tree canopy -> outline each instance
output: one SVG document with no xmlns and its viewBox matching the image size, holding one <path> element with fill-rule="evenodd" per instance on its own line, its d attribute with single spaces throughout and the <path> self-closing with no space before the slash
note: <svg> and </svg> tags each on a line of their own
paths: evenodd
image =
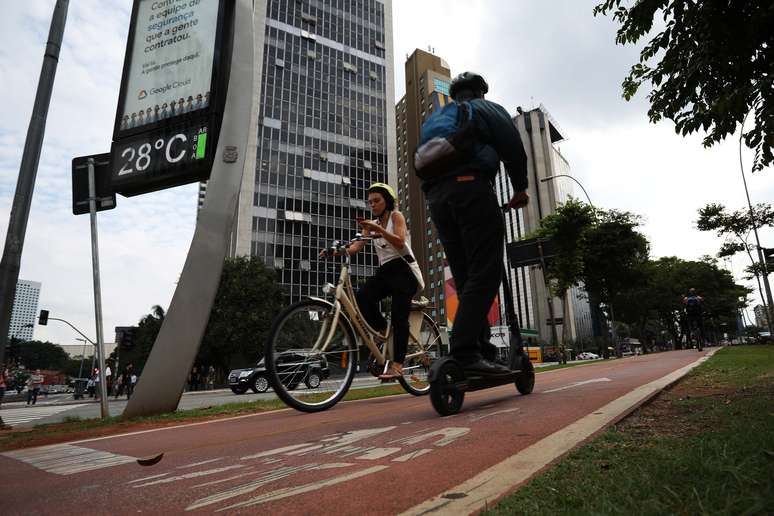
<svg viewBox="0 0 774 516">
<path fill-rule="evenodd" d="M 650 104 L 648 115 L 654 124 L 666 117 L 673 121 L 679 134 L 685 135 L 702 130 L 706 133 L 703 143 L 708 147 L 734 133 L 751 112 L 755 123 L 744 135 L 745 144 L 755 151 L 753 170 L 760 170 L 774 162 L 774 60 L 774 4 L 769 0 L 708 0 L 687 2 L 680 0 L 638 0 L 629 8 L 623 0 L 606 0 L 594 7 L 594 15 L 610 15 L 620 24 L 616 39 L 617 44 L 635 44 L 643 37 L 650 37 L 655 25 L 660 29 L 641 50 L 639 62 L 633 65 L 622 85 L 624 98 L 631 99 L 643 83 L 649 83 L 652 88 L 648 96 Z"/>
<path fill-rule="evenodd" d="M 238 257 L 225 262 L 220 284 L 197 360 L 198 364 L 213 365 L 222 371 L 237 365 L 244 366 L 254 364 L 263 356 L 263 346 L 273 318 L 283 306 L 284 295 L 274 270 L 266 267 L 260 258 L 252 257 Z"/>
</svg>

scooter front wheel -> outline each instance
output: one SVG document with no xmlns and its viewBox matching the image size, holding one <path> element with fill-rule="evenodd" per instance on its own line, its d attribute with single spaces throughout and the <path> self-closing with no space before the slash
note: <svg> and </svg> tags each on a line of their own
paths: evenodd
<svg viewBox="0 0 774 516">
<path fill-rule="evenodd" d="M 463 370 L 457 362 L 449 358 L 445 358 L 436 362 L 431 366 L 430 373 L 430 398 L 433 407 L 440 416 L 448 416 L 458 413 L 463 405 L 465 393 L 460 387 L 465 381 L 465 376 Z"/>
</svg>

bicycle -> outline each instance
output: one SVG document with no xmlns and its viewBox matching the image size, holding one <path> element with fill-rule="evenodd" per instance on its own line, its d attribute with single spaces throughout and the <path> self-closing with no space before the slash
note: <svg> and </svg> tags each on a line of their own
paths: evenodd
<svg viewBox="0 0 774 516">
<path fill-rule="evenodd" d="M 332 252 L 343 253 L 344 259 L 337 285 L 325 284 L 323 292 L 334 297 L 332 302 L 318 297 L 308 297 L 288 306 L 274 319 L 265 348 L 265 359 L 269 380 L 277 396 L 289 406 L 303 412 L 316 412 L 331 408 L 343 398 L 350 388 L 356 373 L 360 348 L 364 346 L 371 352 L 366 369 L 375 377 L 386 371 L 392 356 L 391 324 L 383 334 L 369 325 L 358 308 L 350 276 L 351 260 L 346 251 L 352 243 L 374 239 L 359 234 L 349 242 L 335 241 L 331 247 Z M 403 367 L 404 375 L 397 380 L 408 393 L 418 396 L 427 394 L 430 388 L 428 376 L 431 364 L 440 357 L 441 332 L 433 319 L 428 315 L 429 301 L 425 299 L 412 302 L 409 320 L 410 326 L 407 352 Z M 306 387 L 299 390 L 302 383 Z"/>
</svg>

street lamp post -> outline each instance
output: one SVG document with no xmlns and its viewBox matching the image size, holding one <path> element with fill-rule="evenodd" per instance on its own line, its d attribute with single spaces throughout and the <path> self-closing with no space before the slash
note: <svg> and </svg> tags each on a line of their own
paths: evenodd
<svg viewBox="0 0 774 516">
<path fill-rule="evenodd" d="M 107 396 L 107 388 L 104 367 L 101 367 L 99 373 L 100 387 L 100 398 L 101 418 L 107 418 L 110 416 Z M 100 354 L 100 364 L 103 360 L 104 347 L 99 346 L 82 332 L 69 322 L 60 318 L 48 317 L 49 321 L 53 320 L 63 322 L 69 326 L 95 347 L 96 352 Z"/>
<path fill-rule="evenodd" d="M 80 341 L 84 343 L 83 344 L 81 358 L 78 379 L 82 378 L 82 370 L 87 340 L 84 338 L 75 338 L 76 341 Z"/>
<path fill-rule="evenodd" d="M 551 175 L 541 179 L 540 181 L 543 183 L 561 177 L 566 177 L 576 182 L 579 186 L 586 196 L 589 204 L 594 210 L 594 207 L 587 192 L 581 183 L 577 179 L 572 176 L 564 174 L 558 174 L 556 175 Z"/>
</svg>

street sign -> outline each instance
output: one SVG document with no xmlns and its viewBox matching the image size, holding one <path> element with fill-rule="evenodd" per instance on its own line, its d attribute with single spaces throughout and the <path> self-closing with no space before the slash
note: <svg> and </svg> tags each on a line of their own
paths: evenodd
<svg viewBox="0 0 774 516">
<path fill-rule="evenodd" d="M 223 0 L 134 0 L 111 149 L 113 190 L 125 196 L 131 196 L 207 179 L 211 170 L 225 102 L 233 25 L 234 2 Z"/>
<path fill-rule="evenodd" d="M 94 163 L 96 194 L 96 211 L 102 211 L 116 208 L 116 197 L 111 185 L 111 167 L 110 152 L 91 156 L 76 157 L 72 161 L 72 209 L 74 215 L 85 214 L 89 213 L 88 159 L 94 157 Z"/>
<path fill-rule="evenodd" d="M 532 265 L 539 265 L 541 262 L 541 246 L 542 248 L 542 258 L 546 261 L 550 260 L 556 253 L 554 241 L 550 239 L 544 239 L 532 238 L 509 243 L 507 246 L 507 252 L 511 267 L 520 267 Z"/>
<path fill-rule="evenodd" d="M 563 318 L 559 317 L 552 319 L 551 318 L 547 318 L 546 320 L 546 324 L 550 326 L 555 325 L 559 326 L 564 324 L 563 323 Z"/>
</svg>

